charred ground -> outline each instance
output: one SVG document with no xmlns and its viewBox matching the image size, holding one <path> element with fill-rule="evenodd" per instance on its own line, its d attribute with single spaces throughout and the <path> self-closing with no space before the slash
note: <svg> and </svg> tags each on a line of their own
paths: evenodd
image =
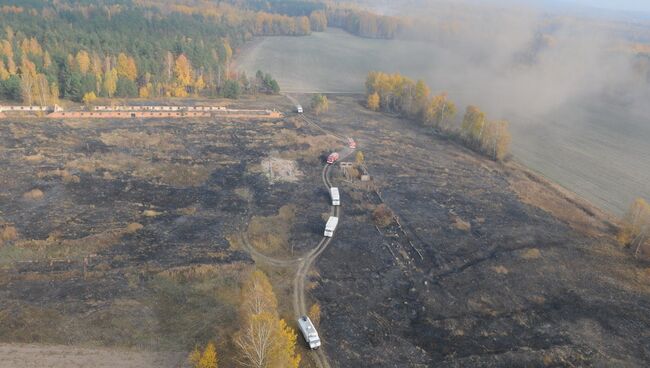
<svg viewBox="0 0 650 368">
<path fill-rule="evenodd" d="M 332 97 L 330 112 L 314 120 L 327 129 L 357 139 L 375 183 L 373 189 L 357 181 L 346 181 L 335 172 L 332 180 L 342 188 L 342 220 L 335 238 L 317 262 L 309 296 L 323 308 L 320 331 L 332 365 L 343 367 L 494 366 L 573 366 L 606 365 L 643 366 L 650 358 L 649 273 L 612 242 L 613 225 L 595 210 L 514 165 L 500 166 L 400 119 L 366 111 L 355 97 Z M 1 341 L 134 347 L 149 350 L 184 351 L 215 336 L 220 351 L 232 351 L 229 338 L 237 327 L 238 284 L 254 262 L 236 239 L 245 231 L 255 240 L 254 224 L 277 224 L 290 217 L 289 235 L 277 252 L 303 252 L 319 242 L 329 197 L 321 183 L 321 154 L 341 144 L 293 115 L 272 122 L 256 121 L 5 121 L 0 127 L 0 225 L 16 227 L 19 238 L 0 244 L 0 337 Z M 292 274 L 287 270 L 269 270 L 285 318 L 292 320 L 289 290 Z M 402 226 L 375 227 L 372 212 L 383 201 L 399 218 Z M 296 164 L 269 179 L 263 161 L 269 157 Z M 242 101 L 246 106 L 277 107 L 287 112 L 292 108 L 285 98 Z"/>
<path fill-rule="evenodd" d="M 635 263 L 611 238 L 614 228 L 609 218 L 587 204 L 513 164 L 502 166 L 480 158 L 463 148 L 403 121 L 363 110 L 354 98 L 333 98 L 329 115 L 320 119 L 324 128 L 356 136 L 383 200 L 396 213 L 405 232 L 393 225 L 379 232 L 361 211 L 367 202 L 380 203 L 379 195 L 366 192 L 344 199 L 344 217 L 337 236 L 317 265 L 321 278 L 314 294 L 324 307 L 323 333 L 340 366 L 589 366 L 596 365 L 645 366 L 650 359 L 648 306 L 650 301 L 648 265 Z M 532 206 L 531 193 L 551 198 Z"/>
<path fill-rule="evenodd" d="M 328 211 L 327 202 L 317 199 L 327 195 L 320 182 L 320 150 L 326 151 L 329 139 L 292 117 L 275 121 L 209 120 L 107 120 L 79 121 L 4 120 L 0 128 L 0 227 L 14 227 L 19 237 L 0 244 L 0 341 L 142 348 L 148 350 L 185 351 L 216 337 L 220 350 L 226 351 L 237 323 L 240 282 L 254 264 L 247 253 L 230 245 L 229 239 L 246 230 L 251 216 L 274 216 L 283 205 L 293 204 L 296 209 L 290 239 L 297 253 L 319 240 L 320 212 Z M 278 157 L 293 161 L 301 174 L 299 181 L 275 180 L 272 185 L 260 163 L 265 157 Z M 290 108 L 284 97 L 241 102 L 247 106 Z M 171 367 L 179 362 L 167 360 Z"/>
</svg>

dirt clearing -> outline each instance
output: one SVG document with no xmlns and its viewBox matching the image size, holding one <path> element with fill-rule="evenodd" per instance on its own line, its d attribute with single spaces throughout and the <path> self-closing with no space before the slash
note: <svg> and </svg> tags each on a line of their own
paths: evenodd
<svg viewBox="0 0 650 368">
<path fill-rule="evenodd" d="M 84 367 L 103 368 L 119 367 L 124 368 L 173 368 L 184 366 L 185 354 L 181 353 L 150 353 L 127 350 L 92 348 L 84 348 L 59 345 L 13 344 L 0 344 L 0 368 L 80 368 Z"/>
</svg>

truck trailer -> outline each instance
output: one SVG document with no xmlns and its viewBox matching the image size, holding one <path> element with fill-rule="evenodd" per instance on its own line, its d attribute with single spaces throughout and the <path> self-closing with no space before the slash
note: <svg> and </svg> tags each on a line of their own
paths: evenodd
<svg viewBox="0 0 650 368">
<path fill-rule="evenodd" d="M 321 342 L 318 334 L 311 320 L 306 316 L 302 316 L 298 321 L 299 328 L 304 338 L 310 349 L 317 349 L 321 346 Z"/>
<path fill-rule="evenodd" d="M 337 187 L 334 187 L 330 188 L 330 193 L 332 204 L 332 206 L 339 206 L 340 204 L 340 195 L 339 190 Z"/>
<path fill-rule="evenodd" d="M 356 149 L 356 142 L 350 137 L 347 138 L 349 148 L 352 149 Z"/>
<path fill-rule="evenodd" d="M 332 237 L 335 231 L 338 224 L 338 217 L 330 216 L 326 224 L 324 234 L 325 237 Z"/>
</svg>

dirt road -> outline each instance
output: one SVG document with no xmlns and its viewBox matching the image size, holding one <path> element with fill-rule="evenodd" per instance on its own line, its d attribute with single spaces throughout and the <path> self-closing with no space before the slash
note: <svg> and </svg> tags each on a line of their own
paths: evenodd
<svg viewBox="0 0 650 368">
<path fill-rule="evenodd" d="M 309 271 L 314 263 L 322 253 L 326 250 L 332 239 L 324 236 L 314 248 L 305 254 L 292 259 L 278 259 L 263 254 L 256 250 L 250 243 L 245 233 L 242 237 L 242 242 L 249 253 L 258 261 L 276 267 L 295 267 L 297 264 L 296 273 L 293 282 L 293 309 L 296 316 L 299 317 L 307 314 L 307 302 L 305 292 L 305 284 Z M 331 366 L 322 345 L 321 348 L 312 352 L 310 356 L 317 366 L 321 368 L 330 368 Z M 322 181 L 328 190 L 332 187 L 329 176 L 332 165 L 326 164 L 322 171 Z M 333 136 L 347 143 L 346 138 L 335 134 L 324 129 L 320 126 L 303 115 L 300 115 L 303 120 L 309 124 L 314 126 L 325 133 Z M 350 155 L 356 150 L 346 147 L 339 153 L 341 161 Z M 339 206 L 331 206 L 330 215 L 341 218 L 341 210 Z M 294 98 L 287 96 L 294 104 L 299 104 Z"/>
</svg>

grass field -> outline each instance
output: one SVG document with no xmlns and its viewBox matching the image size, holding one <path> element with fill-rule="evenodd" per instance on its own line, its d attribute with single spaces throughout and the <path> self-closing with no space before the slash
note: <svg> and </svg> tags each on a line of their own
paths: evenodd
<svg viewBox="0 0 650 368">
<path fill-rule="evenodd" d="M 471 68 L 470 62 L 450 63 L 451 55 L 441 48 L 421 42 L 365 39 L 356 37 L 336 29 L 304 37 L 272 37 L 258 40 L 242 53 L 238 61 L 239 67 L 251 74 L 260 68 L 277 78 L 284 92 L 363 92 L 366 73 L 372 70 L 395 72 L 426 80 L 435 92 L 446 91 L 457 104 L 462 114 L 466 104 L 476 104 L 490 113 L 490 118 L 505 118 L 510 120 L 514 137 L 512 150 L 517 160 L 614 214 L 622 214 L 634 198 L 643 196 L 650 198 L 650 134 L 650 127 L 641 112 L 631 112 L 626 106 L 600 102 L 596 99 L 583 99 L 577 103 L 562 101 L 538 114 L 497 112 L 509 109 L 527 111 L 527 104 L 508 106 L 498 99 L 503 86 L 467 86 L 468 74 L 480 80 L 481 72 Z M 532 98 L 527 102 L 535 103 Z"/>
</svg>

